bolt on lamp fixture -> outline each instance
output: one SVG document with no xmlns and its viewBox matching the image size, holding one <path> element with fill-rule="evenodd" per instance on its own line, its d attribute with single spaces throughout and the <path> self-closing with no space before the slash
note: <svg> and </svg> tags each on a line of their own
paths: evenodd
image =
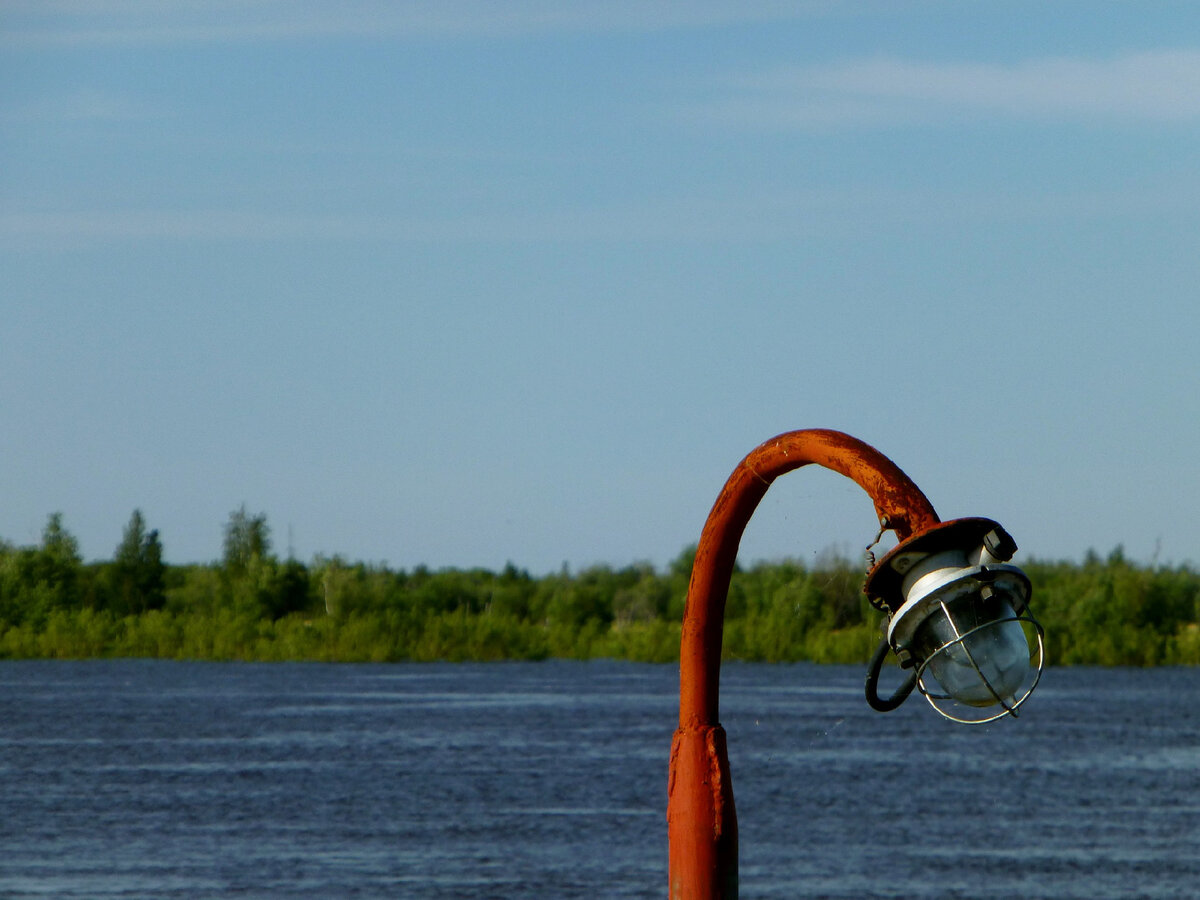
<svg viewBox="0 0 1200 900">
<path fill-rule="evenodd" d="M 864 589 L 873 604 L 887 613 L 886 633 L 869 666 L 866 685 L 867 702 L 880 712 L 896 708 L 916 687 L 939 713 L 953 721 L 978 724 L 1015 714 L 1039 682 L 1045 660 L 1042 628 L 1029 611 L 1030 583 L 1024 572 L 1010 563 L 1017 544 L 1000 525 L 987 518 L 966 518 L 936 524 L 902 541 L 885 555 L 870 572 Z M 895 652 L 902 667 L 914 670 L 890 699 L 878 697 L 877 682 L 883 661 L 889 650 Z M 1031 652 L 1031 636 L 1037 652 Z"/>
<path fill-rule="evenodd" d="M 719 721 L 719 682 L 724 609 L 741 537 L 754 511 L 776 477 L 812 463 L 852 478 L 872 499 L 879 522 L 900 541 L 870 571 L 864 589 L 871 602 L 887 614 L 886 632 L 868 668 L 866 692 L 870 706 L 884 711 L 896 708 L 917 688 L 940 713 L 959 722 L 983 722 L 1015 713 L 1036 685 L 1044 664 L 1042 630 L 1029 612 L 1030 580 L 1010 561 L 1017 547 L 1007 533 L 992 520 L 974 518 L 942 522 L 921 490 L 889 459 L 866 443 L 836 430 L 808 429 L 779 434 L 751 451 L 732 472 L 708 515 L 696 552 L 681 629 L 679 723 L 672 742 L 668 790 L 669 890 L 671 898 L 729 900 L 738 894 L 737 827 L 725 733 Z M 892 651 L 911 672 L 891 697 L 879 698 L 877 687 L 883 661 Z M 1030 636 L 1036 636 L 1037 664 L 1031 662 Z"/>
</svg>

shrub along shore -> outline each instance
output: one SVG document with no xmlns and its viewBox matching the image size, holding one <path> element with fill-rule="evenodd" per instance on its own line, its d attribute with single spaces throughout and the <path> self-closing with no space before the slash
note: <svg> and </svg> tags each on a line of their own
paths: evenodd
<svg viewBox="0 0 1200 900">
<path fill-rule="evenodd" d="M 173 659 L 294 661 L 477 661 L 604 657 L 653 662 L 677 661 L 681 618 L 695 548 L 686 549 L 664 571 L 646 563 L 619 568 L 598 566 L 536 577 L 510 564 L 498 572 L 485 569 L 402 570 L 322 556 L 306 563 L 273 555 L 265 515 L 249 515 L 243 506 L 226 523 L 223 559 L 207 565 L 164 564 L 160 540 L 135 510 L 111 561 L 84 563 L 59 514 L 50 515 L 39 546 L 19 547 L 0 541 L 0 658 L 156 657 Z M 1050 664 L 1151 666 L 1200 663 L 1200 573 L 1191 568 L 1138 565 L 1127 560 L 1119 548 L 1103 558 L 1091 553 L 1081 562 L 1022 561 L 1035 587 L 1031 608 L 1045 629 Z M 879 638 L 881 618 L 861 594 L 865 563 L 830 557 L 810 567 L 794 560 L 755 564 L 735 571 L 725 611 L 724 656 L 745 661 L 865 663 Z"/>
</svg>

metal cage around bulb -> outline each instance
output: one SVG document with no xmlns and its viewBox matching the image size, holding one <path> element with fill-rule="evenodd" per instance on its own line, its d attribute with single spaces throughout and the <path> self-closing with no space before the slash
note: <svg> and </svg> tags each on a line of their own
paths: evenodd
<svg viewBox="0 0 1200 900">
<path fill-rule="evenodd" d="M 889 627 L 889 643 L 906 647 L 916 667 L 916 687 L 940 714 L 957 722 L 980 723 L 1015 714 L 1040 681 L 1044 660 L 1043 628 L 1028 610 L 1029 582 L 1018 568 L 970 567 L 917 601 L 922 616 L 903 645 L 900 637 L 912 614 L 894 617 Z M 1031 635 L 1037 651 L 1031 654 Z"/>
<path fill-rule="evenodd" d="M 867 681 L 868 700 L 875 709 L 894 709 L 915 686 L 939 713 L 953 721 L 976 724 L 1015 714 L 1039 682 L 1045 663 L 1043 629 L 1029 611 L 1030 583 L 1023 571 L 1008 563 L 1017 548 L 1009 535 L 995 522 L 985 519 L 963 519 L 938 524 L 894 547 L 870 573 L 866 588 L 869 596 L 888 613 L 886 637 L 872 662 Z M 902 666 L 913 670 L 908 681 L 892 700 L 880 701 L 874 692 L 880 666 L 889 649 L 897 654 Z"/>
</svg>

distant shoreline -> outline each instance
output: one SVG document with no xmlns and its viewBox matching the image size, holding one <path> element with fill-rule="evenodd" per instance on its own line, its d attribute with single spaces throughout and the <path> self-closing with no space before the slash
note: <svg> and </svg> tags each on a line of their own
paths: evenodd
<svg viewBox="0 0 1200 900">
<path fill-rule="evenodd" d="M 208 565 L 170 566 L 150 559 L 83 563 L 50 541 L 41 547 L 0 546 L 0 659 L 148 658 L 202 660 L 354 662 L 543 660 L 604 658 L 661 663 L 677 662 L 682 613 L 694 549 L 685 550 L 664 572 L 644 563 L 617 569 L 603 566 L 536 577 L 511 565 L 498 572 L 483 569 L 395 570 L 333 558 L 306 564 L 262 554 Z M 1143 666 L 1200 664 L 1200 573 L 1188 567 L 1160 568 L 1129 563 L 1118 550 L 1103 559 L 1092 555 L 1082 563 L 1022 562 L 1034 585 L 1032 611 L 1046 629 L 1048 665 Z M 759 662 L 861 663 L 867 660 L 879 636 L 879 615 L 861 595 L 862 566 L 834 559 L 814 569 L 795 561 L 756 564 L 734 574 L 725 611 L 724 650 L 726 659 Z"/>
</svg>

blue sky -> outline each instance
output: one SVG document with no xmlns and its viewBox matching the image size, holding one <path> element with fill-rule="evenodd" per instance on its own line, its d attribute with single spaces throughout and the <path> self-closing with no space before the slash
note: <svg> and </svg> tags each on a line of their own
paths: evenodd
<svg viewBox="0 0 1200 900">
<path fill-rule="evenodd" d="M 181 2 L 2 0 L 0 21 L 0 538 L 35 544 L 49 512 L 60 511 L 88 559 L 110 557 L 134 508 L 141 508 L 174 563 L 218 558 L 224 521 L 239 506 L 267 513 L 277 549 L 411 566 L 523 566 L 535 571 L 670 560 L 695 539 L 728 472 L 755 444 L 790 428 L 837 427 L 874 444 L 914 477 L 944 518 L 983 514 L 1003 521 L 1028 557 L 1078 559 L 1090 548 L 1170 564 L 1200 561 L 1192 509 L 1200 499 L 1200 303 L 1200 6 L 1188 3 L 755 2 Z M 876 532 L 870 503 L 856 486 L 830 473 L 804 469 L 774 485 L 743 540 L 743 560 L 859 553 Z"/>
</svg>

